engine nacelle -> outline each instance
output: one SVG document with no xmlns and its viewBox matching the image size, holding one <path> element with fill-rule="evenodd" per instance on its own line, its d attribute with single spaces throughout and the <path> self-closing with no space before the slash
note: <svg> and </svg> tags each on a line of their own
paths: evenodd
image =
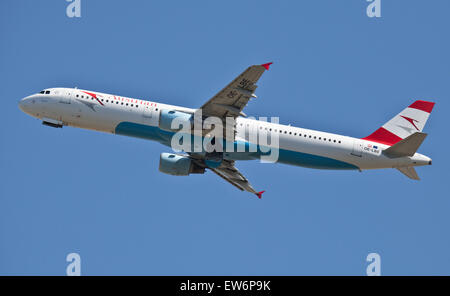
<svg viewBox="0 0 450 296">
<path fill-rule="evenodd" d="M 180 124 L 176 124 L 176 128 L 172 128 L 172 123 L 174 119 L 179 118 L 179 123 L 187 124 L 184 122 L 189 122 L 192 126 L 193 119 L 193 115 L 179 111 L 173 110 L 166 110 L 162 109 L 160 113 L 159 125 L 160 129 L 167 131 L 171 131 L 171 132 L 180 130 L 181 128 Z"/>
<path fill-rule="evenodd" d="M 160 158 L 159 171 L 170 175 L 179 176 L 186 176 L 190 174 L 201 174 L 205 173 L 205 168 L 201 167 L 196 164 L 188 157 L 180 155 L 169 153 L 161 153 Z"/>
</svg>

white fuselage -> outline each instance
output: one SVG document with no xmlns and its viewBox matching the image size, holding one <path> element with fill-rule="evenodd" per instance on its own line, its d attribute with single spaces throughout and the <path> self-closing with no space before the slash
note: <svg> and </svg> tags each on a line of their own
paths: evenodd
<svg viewBox="0 0 450 296">
<path fill-rule="evenodd" d="M 171 145 L 164 137 L 159 137 L 159 124 L 161 111 L 169 109 L 193 114 L 197 110 L 149 101 L 71 88 L 53 88 L 22 99 L 19 103 L 21 110 L 30 115 L 55 126 L 70 126 L 116 134 L 140 137 L 158 141 L 166 145 Z M 279 139 L 280 157 L 279 162 L 307 167 L 329 169 L 360 169 L 393 168 L 426 165 L 430 164 L 431 159 L 418 153 L 411 157 L 389 158 L 381 152 L 390 146 L 378 143 L 356 138 L 290 126 L 238 117 L 236 121 L 236 140 L 247 143 L 252 141 L 252 134 L 262 129 L 270 133 L 278 133 Z M 235 160 L 253 159 L 249 154 L 236 152 L 223 156 Z"/>
</svg>

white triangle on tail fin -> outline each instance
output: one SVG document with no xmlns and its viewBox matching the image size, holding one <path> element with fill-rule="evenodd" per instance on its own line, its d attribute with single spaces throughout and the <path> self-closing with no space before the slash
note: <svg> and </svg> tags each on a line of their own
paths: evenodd
<svg viewBox="0 0 450 296">
<path fill-rule="evenodd" d="M 392 146 L 407 137 L 417 132 L 422 132 L 422 131 L 433 108 L 435 103 L 421 100 L 417 100 L 373 133 L 362 139 Z"/>
</svg>

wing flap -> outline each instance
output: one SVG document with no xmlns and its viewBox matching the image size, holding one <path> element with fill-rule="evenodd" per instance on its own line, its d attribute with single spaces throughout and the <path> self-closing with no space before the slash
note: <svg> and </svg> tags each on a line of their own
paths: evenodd
<svg viewBox="0 0 450 296">
<path fill-rule="evenodd" d="M 210 168 L 212 171 L 225 180 L 239 189 L 243 191 L 247 191 L 248 192 L 253 193 L 258 196 L 259 199 L 264 191 L 259 192 L 254 189 L 245 176 L 241 173 L 239 171 L 234 165 L 234 161 L 225 160 L 221 163 L 223 164 L 217 168 Z"/>
</svg>

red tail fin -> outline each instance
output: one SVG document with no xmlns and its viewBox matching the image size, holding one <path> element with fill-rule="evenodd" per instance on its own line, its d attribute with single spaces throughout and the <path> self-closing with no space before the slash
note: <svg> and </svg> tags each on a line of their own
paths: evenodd
<svg viewBox="0 0 450 296">
<path fill-rule="evenodd" d="M 417 100 L 374 132 L 370 135 L 362 139 L 392 146 L 407 137 L 416 132 L 420 132 L 422 131 L 433 108 L 435 103 L 421 100 Z"/>
</svg>

